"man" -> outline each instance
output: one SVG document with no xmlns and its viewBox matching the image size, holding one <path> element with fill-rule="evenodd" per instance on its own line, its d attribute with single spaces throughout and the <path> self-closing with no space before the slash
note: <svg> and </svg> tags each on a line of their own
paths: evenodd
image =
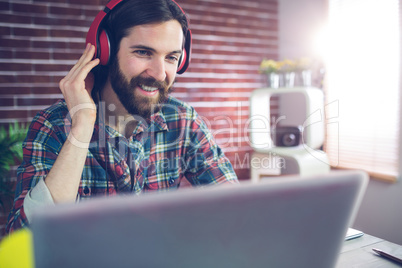
<svg viewBox="0 0 402 268">
<path fill-rule="evenodd" d="M 95 196 L 105 196 L 126 193 L 138 194 L 149 191 L 163 191 L 178 188 L 184 179 L 196 186 L 238 181 L 230 163 L 213 139 L 212 135 L 193 108 L 169 95 L 177 72 L 182 71 L 185 52 L 189 57 L 188 44 L 191 44 L 187 18 L 179 6 L 173 0 L 111 0 L 105 10 L 110 11 L 100 24 L 110 39 L 106 42 L 111 44 L 110 56 L 101 67 L 99 56 L 93 44 L 88 44 L 83 54 L 76 64 L 60 82 L 60 88 L 65 99 L 42 111 L 34 118 L 24 144 L 24 160 L 19 168 L 15 202 L 8 220 L 7 232 L 29 225 L 32 219 L 32 212 L 46 205 L 64 202 L 75 202 Z"/>
</svg>

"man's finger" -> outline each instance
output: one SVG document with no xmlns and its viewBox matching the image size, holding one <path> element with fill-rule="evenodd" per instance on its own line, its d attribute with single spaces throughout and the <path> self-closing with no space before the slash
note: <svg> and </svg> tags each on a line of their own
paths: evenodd
<svg viewBox="0 0 402 268">
<path fill-rule="evenodd" d="M 85 80 L 90 73 L 90 72 L 93 68 L 99 64 L 100 60 L 97 58 L 89 62 L 84 66 L 81 67 L 80 72 L 77 72 L 77 76 L 74 78 L 77 79 L 79 81 L 85 81 Z M 87 88 L 86 88 L 87 90 L 89 89 Z"/>
<path fill-rule="evenodd" d="M 93 67 L 91 67 L 91 68 L 86 74 L 99 63 L 96 63 L 98 59 L 90 60 L 94 57 L 95 48 L 92 44 L 87 51 L 85 51 L 80 60 L 73 68 L 70 72 L 69 79 L 80 79 L 84 80 L 86 76 L 82 77 L 81 72 L 82 74 L 82 69 L 86 67 L 88 64 Z"/>
</svg>

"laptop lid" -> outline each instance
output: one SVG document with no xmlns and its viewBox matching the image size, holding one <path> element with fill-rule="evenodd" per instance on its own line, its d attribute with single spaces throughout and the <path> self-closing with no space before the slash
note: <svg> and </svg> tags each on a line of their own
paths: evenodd
<svg viewBox="0 0 402 268">
<path fill-rule="evenodd" d="M 96 199 L 72 205 L 59 205 L 40 212 L 35 215 L 32 226 L 36 267 L 216 267 L 334 267 L 347 230 L 355 215 L 367 183 L 367 174 L 360 172 L 342 171 L 308 178 L 292 177 L 283 177 L 265 180 L 256 184 L 244 182 L 239 185 L 224 185 L 199 189 L 188 189 L 171 193 L 148 194 L 141 196 L 122 196 Z"/>
</svg>

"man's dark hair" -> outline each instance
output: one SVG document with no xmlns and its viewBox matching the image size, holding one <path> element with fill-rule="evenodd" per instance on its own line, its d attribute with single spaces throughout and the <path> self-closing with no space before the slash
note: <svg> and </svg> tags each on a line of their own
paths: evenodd
<svg viewBox="0 0 402 268">
<path fill-rule="evenodd" d="M 108 76 L 109 70 L 109 66 L 116 60 L 116 56 L 120 46 L 120 41 L 129 34 L 130 29 L 135 26 L 149 24 L 166 22 L 172 20 L 176 20 L 181 24 L 183 31 L 183 36 L 186 36 L 188 29 L 188 19 L 179 6 L 173 0 L 125 0 L 113 9 L 108 16 L 102 23 L 101 27 L 106 30 L 109 36 L 111 45 L 111 54 L 108 66 L 97 66 L 93 71 L 95 78 L 94 90 L 92 92 L 92 96 L 97 103 L 98 99 L 98 91 L 102 89 Z"/>
</svg>

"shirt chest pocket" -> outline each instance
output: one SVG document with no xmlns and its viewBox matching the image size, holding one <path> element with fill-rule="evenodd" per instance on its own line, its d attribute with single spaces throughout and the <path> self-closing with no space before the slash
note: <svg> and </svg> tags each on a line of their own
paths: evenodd
<svg viewBox="0 0 402 268">
<path fill-rule="evenodd" d="M 178 188 L 181 180 L 180 169 L 175 160 L 173 159 L 164 159 L 162 160 L 153 162 L 148 166 L 147 173 L 147 180 L 146 185 L 149 190 L 157 190 L 161 191 L 166 190 Z"/>
</svg>

